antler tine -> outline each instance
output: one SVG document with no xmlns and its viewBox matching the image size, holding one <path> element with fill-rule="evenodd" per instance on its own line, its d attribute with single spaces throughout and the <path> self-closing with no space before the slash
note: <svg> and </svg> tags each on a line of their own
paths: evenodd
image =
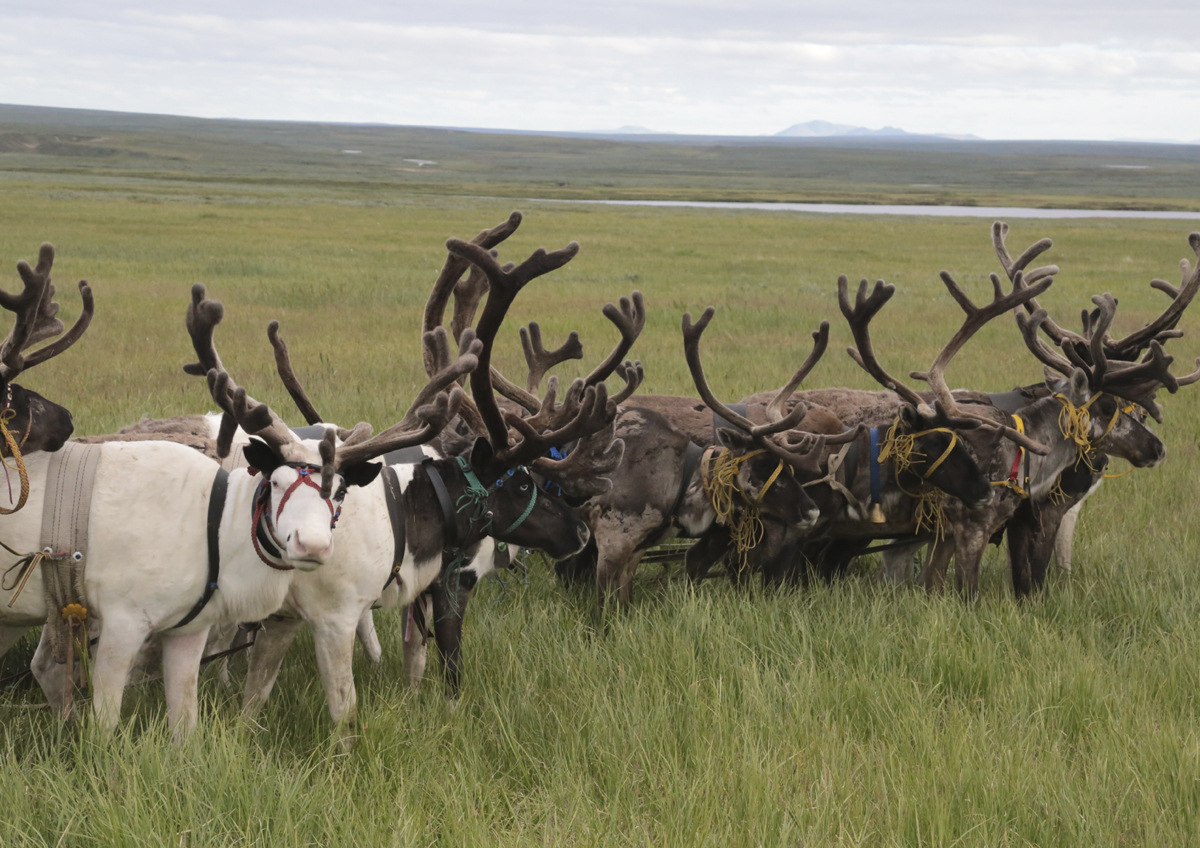
<svg viewBox="0 0 1200 848">
<path fill-rule="evenodd" d="M 1010 279 L 1019 271 L 1024 271 L 1035 258 L 1050 249 L 1053 244 L 1051 239 L 1044 238 L 1036 242 L 1025 250 L 1016 260 L 1012 259 L 1005 243 L 1009 228 L 1006 222 L 995 221 L 992 227 L 993 245 L 1000 261 Z M 1046 269 L 1035 269 L 1039 271 L 1054 268 L 1053 273 L 1057 273 L 1057 266 L 1046 266 Z"/>
<path fill-rule="evenodd" d="M 1159 341 L 1151 341 L 1146 355 L 1137 363 L 1110 363 L 1103 381 L 1094 390 L 1108 392 L 1136 403 L 1144 408 L 1159 422 L 1163 421 L 1161 408 L 1153 399 L 1158 388 L 1164 387 L 1171 393 L 1177 392 L 1180 382 L 1168 371 L 1173 358 L 1165 353 Z"/>
<path fill-rule="evenodd" d="M 1104 345 L 1108 330 L 1115 316 L 1116 302 L 1110 292 L 1094 296 L 1092 300 L 1098 307 L 1095 313 L 1088 318 L 1086 330 L 1090 339 L 1089 348 L 1093 367 L 1089 371 L 1089 376 L 1094 388 L 1098 388 L 1103 382 L 1108 366 Z"/>
<path fill-rule="evenodd" d="M 90 325 L 94 312 L 94 301 L 91 289 L 86 281 L 81 280 L 78 285 L 83 305 L 82 311 L 71 329 L 51 343 L 29 354 L 24 360 L 24 369 L 28 369 L 61 353 L 73 345 L 84 333 Z M 58 304 L 52 304 L 56 313 Z M 52 293 L 53 287 L 49 286 L 48 291 Z"/>
<path fill-rule="evenodd" d="M 419 392 L 400 421 L 382 432 L 362 441 L 349 440 L 337 449 L 336 467 L 340 467 L 361 462 L 397 449 L 415 444 L 421 444 L 437 435 L 460 410 L 465 396 L 457 382 L 460 377 L 473 371 L 478 367 L 482 344 L 474 339 L 468 350 L 437 372 Z M 447 344 L 444 329 L 439 327 L 437 331 L 424 333 L 423 344 L 432 361 L 440 361 L 445 350 L 438 350 Z M 445 392 L 450 389 L 449 401 Z M 441 416 L 447 412 L 444 422 Z"/>
<path fill-rule="evenodd" d="M 1027 347 L 1040 362 L 1064 375 L 1070 375 L 1075 366 L 1068 360 L 1059 354 L 1038 335 L 1039 330 L 1048 318 L 1045 308 L 1041 308 L 1028 316 L 1018 309 L 1015 314 L 1017 323 Z"/>
<path fill-rule="evenodd" d="M 471 389 L 475 404 L 487 429 L 487 433 L 496 454 L 502 454 L 508 446 L 508 429 L 497 405 L 492 389 L 491 354 L 497 332 L 508 309 L 518 293 L 528 282 L 563 266 L 579 252 L 578 242 L 571 242 L 564 248 L 549 253 L 540 248 L 520 265 L 508 272 L 503 269 L 484 247 L 457 239 L 449 239 L 446 244 L 451 254 L 467 260 L 479 267 L 487 275 L 490 285 L 489 296 L 476 328 L 476 336 L 484 343 L 478 367 L 471 375 Z"/>
<path fill-rule="evenodd" d="M 1181 387 L 1190 385 L 1200 380 L 1200 356 L 1193 361 L 1197 369 L 1189 374 L 1176 378 L 1177 385 Z"/>
<path fill-rule="evenodd" d="M 838 297 L 840 310 L 848 322 L 855 342 L 855 348 L 848 348 L 847 352 L 855 362 L 884 387 L 896 393 L 908 403 L 918 407 L 926 405 L 924 399 L 909 387 L 889 375 L 882 367 L 875 356 L 869 332 L 869 323 L 894 294 L 896 287 L 881 280 L 877 281 L 871 295 L 867 296 L 868 280 L 862 279 L 859 285 L 854 308 L 850 306 L 847 276 L 841 275 L 838 280 Z"/>
<path fill-rule="evenodd" d="M 790 414 L 780 420 L 757 425 L 719 401 L 712 392 L 706 380 L 700 358 L 699 345 L 701 337 L 715 313 L 715 308 L 710 306 L 693 325 L 690 313 L 684 313 L 682 325 L 686 360 L 695 385 L 701 397 L 711 409 L 752 436 L 762 437 L 794 428 L 807 415 L 808 405 L 799 402 Z"/>
<path fill-rule="evenodd" d="M 1013 277 L 1013 291 L 1005 296 L 1000 278 L 995 274 L 989 275 L 994 289 L 992 302 L 984 307 L 975 306 L 959 285 L 947 271 L 943 270 L 939 275 L 951 295 L 966 315 L 966 319 L 952 338 L 939 353 L 928 371 L 922 372 L 910 372 L 910 377 L 927 383 L 950 414 L 959 414 L 956 404 L 944 378 L 944 371 L 949 362 L 982 327 L 997 316 L 1023 305 L 1047 289 L 1054 280 L 1046 278 L 1031 286 L 1025 284 L 1021 270 L 1017 270 Z"/>
<path fill-rule="evenodd" d="M 529 326 L 520 328 L 519 332 L 522 346 L 528 369 L 526 391 L 536 396 L 542 380 L 548 370 L 564 361 L 583 358 L 583 348 L 576 331 L 571 331 L 566 342 L 554 351 L 547 351 L 543 345 L 540 325 L 536 322 L 530 322 Z"/>
<path fill-rule="evenodd" d="M 1108 356 L 1112 358 L 1127 358 L 1135 356 L 1153 340 L 1163 341 L 1181 336 L 1182 332 L 1174 329 L 1184 312 L 1200 289 L 1200 233 L 1191 233 L 1188 238 L 1189 244 L 1198 259 L 1194 271 L 1186 259 L 1181 261 L 1182 280 L 1180 287 L 1176 288 L 1161 280 L 1152 281 L 1151 286 L 1167 294 L 1173 299 L 1162 314 L 1139 330 L 1119 340 L 1107 340 Z"/>
<path fill-rule="evenodd" d="M 185 365 L 183 371 L 191 376 L 203 376 L 214 370 L 220 372 L 225 370 L 215 346 L 214 337 L 214 329 L 224 318 L 224 308 L 221 302 L 207 299 L 205 285 L 198 283 L 192 287 L 190 303 L 187 310 L 185 323 L 199 362 Z"/>
<path fill-rule="evenodd" d="M 365 441 L 353 444 L 344 444 L 336 449 L 335 467 L 339 469 L 360 463 L 398 449 L 427 443 L 438 435 L 458 413 L 465 394 L 460 386 L 453 385 L 448 393 L 439 393 L 427 404 L 410 409 L 402 421 Z"/>
<path fill-rule="evenodd" d="M 641 291 L 633 291 L 631 298 L 620 297 L 619 307 L 611 303 L 605 305 L 602 312 L 617 328 L 621 337 L 620 341 L 609 355 L 585 380 L 586 385 L 595 385 L 609 377 L 632 347 L 644 327 L 646 318 L 643 297 Z"/>
<path fill-rule="evenodd" d="M 466 329 L 472 326 L 477 308 L 489 288 L 487 277 L 480 269 L 472 265 L 467 276 L 456 283 L 453 289 L 454 306 L 451 321 L 451 332 L 455 338 L 459 338 Z M 497 252 L 492 249 L 492 255 L 496 256 Z"/>
<path fill-rule="evenodd" d="M 560 446 L 600 430 L 609 425 L 616 415 L 616 405 L 609 401 L 605 384 L 584 388 L 577 412 L 567 423 L 556 430 L 544 432 L 532 425 L 529 419 L 524 419 L 510 413 L 506 417 L 507 422 L 522 435 L 522 441 L 512 447 L 506 448 L 498 460 L 505 465 L 510 466 L 527 464 L 544 455 L 551 447 Z"/>
<path fill-rule="evenodd" d="M 822 321 L 818 330 L 812 333 L 814 345 L 812 350 L 799 369 L 788 382 L 776 394 L 766 408 L 765 413 L 768 421 L 779 421 L 784 417 L 783 406 L 821 358 L 827 349 L 829 333 L 829 325 L 828 321 Z"/>
<path fill-rule="evenodd" d="M 321 424 L 323 420 L 307 396 L 305 391 L 295 374 L 291 364 L 287 345 L 279 334 L 279 321 L 271 321 L 268 327 L 268 337 L 274 351 L 278 375 L 304 418 L 309 425 Z"/>
<path fill-rule="evenodd" d="M 0 307 L 16 313 L 16 320 L 12 330 L 0 345 L 0 378 L 10 380 L 23 370 L 27 364 L 21 353 L 28 345 L 63 332 L 63 325 L 55 316 L 58 306 L 51 301 L 53 290 L 50 274 L 54 259 L 54 247 L 47 241 L 41 246 L 37 265 L 32 270 L 25 260 L 17 262 L 17 269 L 24 286 L 20 295 L 12 295 L 0 289 Z"/>
<path fill-rule="evenodd" d="M 443 324 L 445 308 L 461 277 L 470 268 L 470 263 L 463 258 L 450 253 L 447 258 L 428 299 L 423 318 L 423 332 L 429 332 Z M 483 230 L 472 239 L 471 243 L 481 246 L 485 250 L 492 249 L 509 237 L 521 225 L 522 215 L 519 211 L 513 211 L 507 220 L 492 228 Z M 425 363 L 428 376 L 433 376 L 439 370 L 428 359 Z M 458 332 L 456 338 L 462 335 Z"/>
<path fill-rule="evenodd" d="M 571 494 L 579 496 L 595 496 L 610 491 L 613 482 L 603 475 L 610 473 L 618 467 L 623 459 L 624 440 L 614 438 L 615 416 L 609 424 L 593 433 L 581 438 L 566 459 L 556 460 L 541 456 L 530 462 L 530 469 L 556 482 Z"/>
<path fill-rule="evenodd" d="M 617 366 L 616 372 L 626 383 L 625 387 L 616 395 L 612 397 L 613 402 L 620 405 L 630 398 L 644 380 L 644 371 L 641 361 L 627 361 L 621 365 Z"/>
</svg>

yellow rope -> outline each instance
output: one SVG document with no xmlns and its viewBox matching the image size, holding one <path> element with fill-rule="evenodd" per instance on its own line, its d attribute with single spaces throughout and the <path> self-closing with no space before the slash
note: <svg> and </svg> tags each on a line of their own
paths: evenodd
<svg viewBox="0 0 1200 848">
<path fill-rule="evenodd" d="M 0 507 L 0 514 L 12 514 L 21 509 L 26 503 L 30 489 L 28 475 L 19 446 L 8 428 L 8 424 L 16 415 L 15 410 L 7 409 L 0 417 L 0 430 L 14 460 L 14 465 L 9 464 L 7 458 L 0 456 L 0 460 L 6 468 L 17 472 L 20 480 L 20 496 L 15 506 L 11 508 Z"/>
<path fill-rule="evenodd" d="M 1066 492 L 1062 489 L 1061 482 L 1061 473 L 1056 479 L 1047 496 L 1051 503 L 1056 505 L 1060 505 L 1066 502 L 1069 497 Z"/>
<path fill-rule="evenodd" d="M 713 461 L 707 484 L 711 503 L 718 519 L 728 527 L 739 557 L 741 568 L 747 567 L 748 552 L 761 542 L 764 534 L 764 526 L 759 514 L 759 506 L 765 493 L 778 478 L 783 469 L 782 461 L 763 487 L 757 500 L 747 497 L 738 484 L 738 476 L 743 463 L 765 451 L 758 450 L 737 457 L 730 451 L 724 451 Z M 742 504 L 735 502 L 735 494 L 740 495 Z"/>
<path fill-rule="evenodd" d="M 905 494 L 917 501 L 915 512 L 917 524 L 916 533 L 920 534 L 924 530 L 932 530 L 938 542 L 944 538 L 947 524 L 944 509 L 946 497 L 942 490 L 926 482 L 951 453 L 957 442 L 957 434 L 948 428 L 937 428 L 907 434 L 900 432 L 901 422 L 898 416 L 887 432 L 879 453 L 879 463 L 891 459 L 897 479 L 897 484 Z M 918 437 L 935 432 L 945 432 L 951 436 L 950 444 L 941 455 L 921 476 L 922 480 L 919 490 L 915 493 L 908 492 L 899 484 L 899 476 L 902 472 L 912 470 L 917 460 L 923 459 L 925 455 L 915 449 L 915 441 Z"/>
</svg>

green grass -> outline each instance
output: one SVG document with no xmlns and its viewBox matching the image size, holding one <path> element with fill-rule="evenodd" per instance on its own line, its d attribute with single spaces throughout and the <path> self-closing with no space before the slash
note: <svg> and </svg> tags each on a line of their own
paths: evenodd
<svg viewBox="0 0 1200 848">
<path fill-rule="evenodd" d="M 978 604 L 876 587 L 866 565 L 838 585 L 794 593 L 739 592 L 716 580 L 693 590 L 677 572 L 643 568 L 633 610 L 594 630 L 591 594 L 565 594 L 536 562 L 528 586 L 483 586 L 467 616 L 465 693 L 452 709 L 434 683 L 413 694 L 400 684 L 400 622 L 380 614 L 385 661 L 377 671 L 358 658 L 360 742 L 348 755 L 337 749 L 307 638 L 295 646 L 258 729 L 239 723 L 236 696 L 205 673 L 200 730 L 179 750 L 169 745 L 160 686 L 130 692 L 121 733 L 98 740 L 87 722 L 63 728 L 41 709 L 39 691 L 17 687 L 0 698 L 0 843 L 7 845 L 954 845 L 1186 845 L 1200 837 L 1200 738 L 1197 734 L 1200 594 L 1194 575 L 1198 399 L 1187 389 L 1166 400 L 1168 462 L 1107 485 L 1084 511 L 1072 578 L 1053 573 L 1046 596 L 1018 607 L 998 554 L 988 554 Z M 807 384 L 871 386 L 841 350 L 850 342 L 833 297 L 836 275 L 883 277 L 901 288 L 875 329 L 880 358 L 895 374 L 926 367 L 960 318 L 936 277 L 946 267 L 979 299 L 996 264 L 985 221 L 805 216 L 691 210 L 580 208 L 392 193 L 386 205 L 331 199 L 322 187 L 269 189 L 246 184 L 189 195 L 128 181 L 106 194 L 73 179 L 0 182 L 0 263 L 33 258 L 42 239 L 57 244 L 56 285 L 68 320 L 79 311 L 73 281 L 86 276 L 96 290 L 96 322 L 77 347 L 20 380 L 73 410 L 79 433 L 106 433 L 145 414 L 161 416 L 210 408 L 203 386 L 179 368 L 192 358 L 182 320 L 191 284 L 204 281 L 228 309 L 217 343 L 239 382 L 291 419 L 297 417 L 274 376 L 264 326 L 279 317 L 297 369 L 318 407 L 330 420 L 388 425 L 401 414 L 420 377 L 417 334 L 424 299 L 444 256 L 442 241 L 498 223 L 517 204 L 527 221 L 501 252 L 506 260 L 579 239 L 581 255 L 517 299 L 498 354 L 506 373 L 520 373 L 517 324 L 539 319 L 551 344 L 579 328 L 589 357 L 565 374 L 589 369 L 616 340 L 599 307 L 634 288 L 644 290 L 650 319 L 635 352 L 646 365 L 648 392 L 689 392 L 678 323 L 683 312 L 719 307 L 704 347 L 713 389 L 728 399 L 782 384 L 808 351 L 810 329 L 829 318 L 833 343 Z M 1146 283 L 1157 275 L 1176 283 L 1188 228 L 1172 222 L 1018 222 L 1009 238 L 1014 251 L 1047 234 L 1063 272 L 1044 302 L 1069 326 L 1094 291 L 1119 295 L 1118 333 L 1137 328 L 1163 305 Z M 998 391 L 1040 378 L 1010 322 L 999 322 L 975 339 L 950 368 L 951 384 Z M 1198 352 L 1192 314 L 1173 348 L 1182 365 Z M 0 675 L 19 670 L 33 651 L 29 639 L 3 659 Z"/>
</svg>

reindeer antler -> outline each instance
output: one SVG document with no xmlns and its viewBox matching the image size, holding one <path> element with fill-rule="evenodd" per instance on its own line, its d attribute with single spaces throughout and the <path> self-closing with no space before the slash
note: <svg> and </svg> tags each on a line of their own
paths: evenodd
<svg viewBox="0 0 1200 848">
<path fill-rule="evenodd" d="M 33 344 L 63 334 L 64 324 L 57 317 L 59 304 L 53 301 L 55 289 L 51 279 L 51 271 L 55 255 L 53 246 L 47 241 L 40 246 L 38 264 L 32 269 L 23 259 L 16 266 L 23 283 L 23 292 L 15 296 L 0 289 L 0 307 L 17 314 L 14 327 L 0 345 L 0 381 L 10 381 L 23 371 L 49 359 L 66 350 L 80 338 L 89 326 L 94 310 L 93 294 L 85 280 L 78 284 L 84 308 L 70 331 L 50 344 L 25 356 L 24 352 Z"/>
</svg>

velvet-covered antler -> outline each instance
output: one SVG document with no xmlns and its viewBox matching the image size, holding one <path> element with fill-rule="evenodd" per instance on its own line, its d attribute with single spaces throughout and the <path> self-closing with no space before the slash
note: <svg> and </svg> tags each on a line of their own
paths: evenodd
<svg viewBox="0 0 1200 848">
<path fill-rule="evenodd" d="M 57 315 L 60 305 L 53 300 L 55 289 L 51 279 L 51 271 L 55 256 L 53 245 L 47 242 L 41 245 L 37 265 L 32 270 L 26 261 L 18 261 L 17 268 L 23 284 L 23 291 L 17 296 L 0 289 L 0 307 L 16 314 L 14 327 L 0 344 L 0 381 L 10 381 L 23 371 L 49 359 L 66 350 L 80 338 L 89 326 L 94 312 L 94 303 L 91 290 L 85 280 L 78 283 L 84 309 L 70 330 L 63 335 L 64 325 Z M 26 355 L 25 351 L 34 344 L 58 336 L 54 342 Z"/>
</svg>

